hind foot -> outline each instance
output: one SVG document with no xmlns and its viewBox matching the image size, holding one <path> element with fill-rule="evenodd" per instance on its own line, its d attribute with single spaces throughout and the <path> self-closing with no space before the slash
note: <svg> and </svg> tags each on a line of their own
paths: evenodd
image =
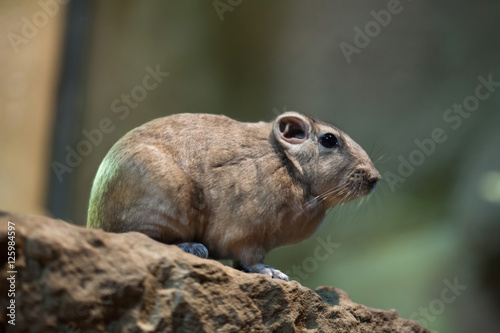
<svg viewBox="0 0 500 333">
<path fill-rule="evenodd" d="M 289 281 L 289 277 L 285 274 L 278 270 L 268 266 L 264 264 L 256 264 L 251 266 L 243 265 L 239 265 L 236 267 L 248 273 L 258 273 L 266 275 L 272 278 L 275 278 L 287 281 Z"/>
<path fill-rule="evenodd" d="M 202 258 L 208 258 L 208 250 L 203 244 L 199 243 L 189 242 L 184 242 L 186 243 L 181 243 L 177 244 L 175 244 L 185 252 L 195 255 Z"/>
</svg>

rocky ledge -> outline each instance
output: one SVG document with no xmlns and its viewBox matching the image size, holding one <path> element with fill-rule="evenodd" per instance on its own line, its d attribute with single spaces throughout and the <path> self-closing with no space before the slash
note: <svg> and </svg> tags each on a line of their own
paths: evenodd
<svg viewBox="0 0 500 333">
<path fill-rule="evenodd" d="M 396 312 L 373 309 L 350 301 L 348 294 L 336 288 L 321 287 L 314 291 L 294 281 L 288 282 L 269 278 L 263 275 L 244 273 L 212 260 L 202 259 L 183 252 L 176 247 L 161 244 L 139 233 L 113 234 L 97 230 L 90 230 L 48 218 L 0 212 L 0 248 L 2 261 L 1 280 L 10 282 L 0 284 L 0 298 L 1 332 L 265 332 L 430 332 L 415 322 L 399 318 Z M 7 255 L 15 241 L 15 266 L 9 267 L 12 253 Z M 8 232 L 9 224 L 11 228 L 10 240 Z M 10 297 L 15 289 L 15 298 Z"/>
</svg>

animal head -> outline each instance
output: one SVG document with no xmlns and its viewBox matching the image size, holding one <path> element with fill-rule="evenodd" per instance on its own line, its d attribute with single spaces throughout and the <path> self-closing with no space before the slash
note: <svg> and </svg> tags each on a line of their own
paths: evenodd
<svg viewBox="0 0 500 333">
<path fill-rule="evenodd" d="M 340 203 L 344 203 L 368 194 L 374 189 L 377 182 L 381 177 L 367 153 L 351 138 L 344 132 L 332 125 L 294 112 L 287 112 L 277 117 L 273 125 L 273 134 L 280 147 L 294 166 L 301 177 L 310 187 L 311 194 L 320 202 L 324 203 L 326 207 L 332 207 Z"/>
</svg>

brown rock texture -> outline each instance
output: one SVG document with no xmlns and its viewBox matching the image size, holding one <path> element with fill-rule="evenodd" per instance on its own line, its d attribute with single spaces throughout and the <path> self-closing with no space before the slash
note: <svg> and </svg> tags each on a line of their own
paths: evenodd
<svg viewBox="0 0 500 333">
<path fill-rule="evenodd" d="M 159 243 L 139 233 L 115 234 L 75 226 L 53 219 L 0 212 L 0 247 L 2 262 L 0 277 L 3 282 L 11 275 L 7 255 L 9 239 L 7 233 L 8 221 L 15 224 L 15 280 L 15 326 L 8 324 L 7 307 L 10 301 L 7 296 L 11 284 L 2 282 L 0 293 L 1 332 L 430 332 L 415 322 L 399 318 L 396 312 L 373 309 L 350 301 L 348 294 L 336 288 L 320 287 L 315 292 L 294 281 L 288 282 L 268 278 L 264 275 L 244 273 L 213 260 L 203 259 L 185 253 L 176 247 Z"/>
</svg>

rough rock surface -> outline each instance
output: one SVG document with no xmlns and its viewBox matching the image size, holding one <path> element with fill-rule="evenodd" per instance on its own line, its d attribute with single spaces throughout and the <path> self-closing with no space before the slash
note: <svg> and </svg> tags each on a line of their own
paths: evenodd
<svg viewBox="0 0 500 333">
<path fill-rule="evenodd" d="M 10 284 L 2 282 L 0 290 L 1 332 L 257 332 L 429 332 L 415 322 L 399 318 L 396 312 L 373 309 L 351 302 L 347 294 L 336 288 L 322 287 L 314 291 L 297 283 L 274 280 L 262 275 L 243 273 L 212 260 L 202 259 L 183 252 L 176 247 L 161 244 L 139 233 L 113 234 L 70 225 L 64 222 L 43 217 L 29 216 L 0 212 L 0 248 L 2 261 L 1 280 L 5 281 L 8 276 L 7 249 L 8 245 L 7 230 L 8 221 L 15 223 L 16 275 L 15 326 L 9 325 L 6 310 L 10 300 L 7 296 Z"/>
</svg>

